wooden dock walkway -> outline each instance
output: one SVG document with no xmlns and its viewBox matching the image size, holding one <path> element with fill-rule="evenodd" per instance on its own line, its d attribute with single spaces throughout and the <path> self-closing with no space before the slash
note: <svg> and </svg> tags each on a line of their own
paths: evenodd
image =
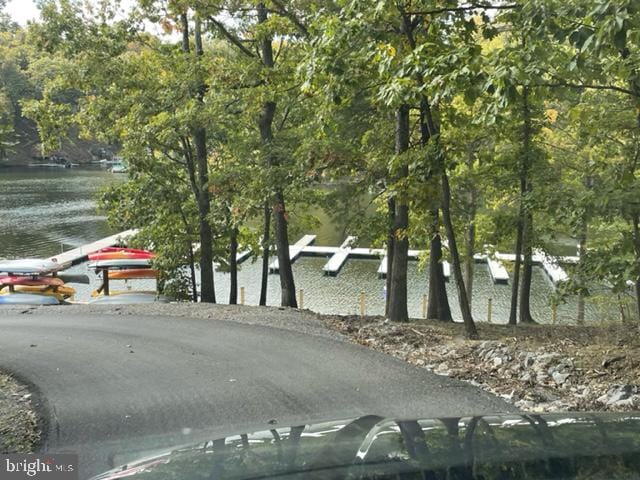
<svg viewBox="0 0 640 480">
<path fill-rule="evenodd" d="M 315 242 L 317 235 L 305 235 L 294 244 L 289 246 L 289 250 L 290 258 L 292 263 L 299 257 L 302 252 L 303 248 L 310 245 Z M 279 273 L 279 263 L 277 258 L 270 264 L 269 269 L 270 273 Z"/>
<path fill-rule="evenodd" d="M 508 284 L 509 278 L 508 272 L 504 266 L 499 260 L 495 259 L 490 256 L 486 256 L 486 259 L 490 274 L 491 277 L 494 283 L 499 284 Z"/>
<path fill-rule="evenodd" d="M 532 259 L 535 263 L 539 263 L 547 274 L 552 283 L 556 286 L 560 283 L 568 280 L 568 276 L 564 269 L 558 265 L 558 261 L 541 250 L 534 250 Z"/>
<path fill-rule="evenodd" d="M 339 272 L 348 258 L 352 250 L 352 244 L 356 241 L 356 237 L 352 236 L 348 236 L 346 240 L 342 244 L 339 248 L 337 252 L 333 254 L 327 263 L 323 266 L 323 271 L 325 275 L 336 276 Z"/>
<path fill-rule="evenodd" d="M 350 257 L 372 259 L 380 259 L 380 264 L 377 270 L 378 278 L 386 278 L 388 271 L 388 259 L 386 255 L 386 249 L 374 248 L 352 247 L 357 238 L 350 236 L 339 247 L 333 246 L 315 246 L 316 235 L 305 235 L 294 244 L 290 246 L 290 256 L 292 263 L 300 256 L 319 256 L 330 257 L 322 270 L 325 275 L 336 276 Z M 559 263 L 578 263 L 579 257 L 575 256 L 563 256 L 553 257 L 540 250 L 535 250 L 532 258 L 533 262 L 540 265 L 555 286 L 569 278 Z M 515 262 L 515 255 L 496 252 L 492 255 L 479 253 L 474 255 L 475 262 L 487 263 L 489 274 L 494 284 L 509 284 L 509 273 L 502 262 Z M 451 276 L 451 264 L 444 259 L 443 264 L 443 272 L 447 282 Z M 424 251 L 418 250 L 408 250 L 408 259 L 417 260 Z M 247 259 L 251 254 L 250 249 L 238 253 L 238 263 Z M 278 261 L 276 258 L 269 266 L 270 273 L 278 273 Z"/>
<path fill-rule="evenodd" d="M 56 262 L 61 265 L 63 270 L 86 260 L 89 254 L 94 253 L 103 248 L 116 246 L 117 245 L 126 244 L 128 239 L 137 233 L 138 229 L 131 229 L 126 231 L 113 235 L 91 243 L 59 254 L 49 258 L 48 260 Z"/>
</svg>

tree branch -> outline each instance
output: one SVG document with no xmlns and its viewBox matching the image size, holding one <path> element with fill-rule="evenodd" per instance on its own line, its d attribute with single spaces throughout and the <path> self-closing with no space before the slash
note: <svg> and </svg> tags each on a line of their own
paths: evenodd
<svg viewBox="0 0 640 480">
<path fill-rule="evenodd" d="M 628 89 L 611 85 L 587 84 L 581 83 L 577 84 L 565 82 L 559 82 L 555 83 L 545 83 L 533 84 L 529 86 L 535 87 L 539 87 L 562 88 L 562 87 L 576 89 L 584 89 L 603 90 L 614 91 L 622 93 L 636 97 L 640 97 L 640 94 Z"/>
<path fill-rule="evenodd" d="M 477 9 L 490 10 L 506 10 L 519 8 L 519 5 L 515 4 L 501 5 L 477 4 L 471 4 L 467 6 L 455 7 L 445 7 L 431 10 L 419 11 L 407 11 L 407 15 L 434 15 L 444 13 L 457 13 L 475 10 Z"/>
<path fill-rule="evenodd" d="M 307 28 L 294 13 L 286 9 L 286 8 L 281 0 L 270 0 L 278 9 L 278 13 L 283 16 L 289 19 L 304 36 L 307 37 L 309 36 L 309 32 Z"/>
<path fill-rule="evenodd" d="M 242 40 L 238 37 L 230 32 L 224 25 L 213 17 L 209 15 L 208 19 L 218 30 L 222 35 L 239 49 L 243 53 L 248 56 L 252 58 L 256 58 L 256 56 L 253 52 L 243 45 Z"/>
</svg>

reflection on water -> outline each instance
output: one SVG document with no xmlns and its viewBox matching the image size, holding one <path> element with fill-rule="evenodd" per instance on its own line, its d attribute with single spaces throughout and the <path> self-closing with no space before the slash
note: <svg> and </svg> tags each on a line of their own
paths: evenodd
<svg viewBox="0 0 640 480">
<path fill-rule="evenodd" d="M 101 170 L 81 170 L 0 169 L 0 258 L 31 257 L 44 257 L 58 254 L 62 245 L 67 249 L 85 244 L 114 233 L 109 230 L 103 217 L 96 214 L 94 197 L 98 189 L 110 182 L 123 179 Z M 327 258 L 309 257 L 300 259 L 293 264 L 297 289 L 304 289 L 304 307 L 314 311 L 333 314 L 359 314 L 358 297 L 361 292 L 365 292 L 367 314 L 382 315 L 384 310 L 383 288 L 385 281 L 377 277 L 378 260 L 359 260 L 349 259 L 337 277 L 324 276 L 321 270 Z M 473 298 L 473 314 L 477 321 L 486 321 L 488 299 L 492 299 L 492 321 L 503 324 L 508 317 L 511 285 L 493 285 L 486 264 L 476 264 Z M 550 298 L 554 290 L 544 271 L 535 266 L 533 278 L 532 313 L 540 322 L 549 322 L 551 318 Z M 423 297 L 427 291 L 427 273 L 419 270 L 417 262 L 409 262 L 409 314 L 415 318 L 421 317 Z M 320 208 L 315 208 L 303 213 L 315 215 L 321 223 L 308 233 L 318 233 L 318 245 L 338 245 L 343 241 L 345 225 L 334 225 Z M 254 262 L 250 259 L 243 264 L 239 273 L 239 286 L 245 287 L 247 304 L 257 304 L 260 285 L 260 262 Z M 600 308 L 592 301 L 586 304 L 586 318 L 593 321 L 616 318 L 617 311 L 610 301 Z M 570 299 L 558 307 L 557 316 L 559 322 L 565 323 L 574 322 L 577 309 L 576 300 Z M 215 280 L 218 301 L 228 301 L 229 275 L 217 271 Z M 279 279 L 277 275 L 269 275 L 269 305 L 278 305 L 280 300 Z M 77 300 L 86 301 L 100 282 L 91 272 L 92 284 L 75 286 L 78 291 Z M 114 282 L 113 289 L 153 289 L 153 281 L 133 281 L 128 283 Z M 460 318 L 455 285 L 451 283 L 447 286 L 454 318 Z M 87 273 L 86 264 L 72 267 L 69 273 Z"/>
<path fill-rule="evenodd" d="M 44 257 L 54 255 L 63 248 L 67 249 L 76 247 L 111 234 L 104 217 L 96 214 L 95 194 L 99 188 L 114 179 L 113 175 L 102 170 L 64 169 L 11 168 L 0 170 L 0 257 L 9 258 L 36 256 Z"/>
</svg>

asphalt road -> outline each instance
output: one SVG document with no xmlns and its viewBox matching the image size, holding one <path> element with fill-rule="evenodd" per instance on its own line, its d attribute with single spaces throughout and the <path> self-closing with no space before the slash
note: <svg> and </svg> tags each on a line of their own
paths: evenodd
<svg viewBox="0 0 640 480">
<path fill-rule="evenodd" d="M 0 315 L 0 367 L 37 386 L 48 421 L 46 440 L 42 449 L 51 452 L 74 452 L 80 455 L 80 476 L 84 478 L 145 455 L 151 451 L 220 435 L 284 426 L 322 420 L 350 418 L 365 414 L 407 418 L 464 415 L 513 411 L 512 407 L 474 387 L 433 374 L 382 354 L 326 336 L 280 328 L 226 321 L 176 317 L 90 314 L 66 314 L 58 308 L 50 313 Z"/>
</svg>

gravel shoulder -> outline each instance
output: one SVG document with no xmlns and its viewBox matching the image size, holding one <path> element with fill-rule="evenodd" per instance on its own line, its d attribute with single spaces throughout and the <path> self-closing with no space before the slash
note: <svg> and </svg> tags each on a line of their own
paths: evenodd
<svg viewBox="0 0 640 480">
<path fill-rule="evenodd" d="M 40 439 L 39 417 L 33 402 L 33 395 L 27 386 L 19 382 L 10 375 L 0 372 L 0 453 L 29 453 L 35 449 Z"/>
</svg>

